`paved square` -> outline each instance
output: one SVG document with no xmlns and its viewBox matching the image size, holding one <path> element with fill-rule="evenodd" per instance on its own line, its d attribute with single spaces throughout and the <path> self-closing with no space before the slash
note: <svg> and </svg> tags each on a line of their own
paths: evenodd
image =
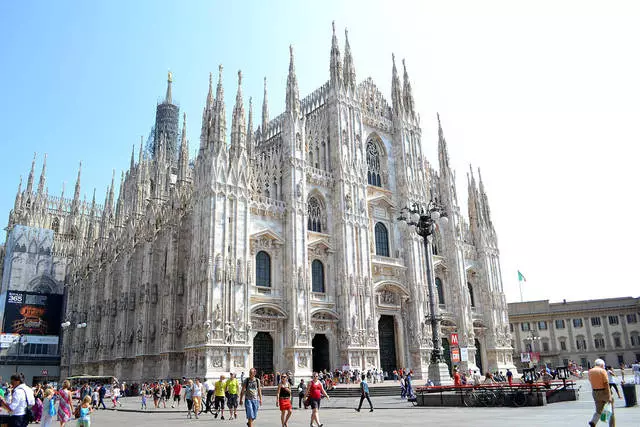
<svg viewBox="0 0 640 427">
<path fill-rule="evenodd" d="M 359 413 L 353 411 L 359 399 L 355 398 L 335 398 L 323 403 L 321 414 L 321 421 L 326 427 L 335 426 L 414 426 L 436 425 L 440 427 L 449 426 L 536 426 L 553 427 L 586 426 L 593 410 L 589 387 L 585 381 L 580 381 L 581 391 L 579 401 L 558 403 L 541 407 L 515 408 L 422 408 L 414 407 L 398 397 L 379 397 L 372 399 L 376 409 L 372 414 L 366 409 Z M 92 426 L 96 427 L 120 425 L 140 426 L 199 425 L 223 424 L 245 426 L 244 408 L 239 408 L 238 420 L 215 420 L 212 415 L 204 415 L 198 420 L 186 418 L 186 412 L 176 412 L 161 409 L 157 410 L 151 409 L 145 413 L 127 412 L 139 408 L 139 398 L 127 398 L 123 407 L 126 411 L 99 411 L 92 416 Z M 640 407 L 624 408 L 624 401 L 616 399 L 616 410 L 617 426 L 640 426 Z M 273 397 L 265 397 L 264 404 L 260 411 L 256 426 L 280 426 L 279 414 Z M 304 427 L 309 425 L 310 410 L 295 410 L 289 422 L 290 427 Z"/>
</svg>

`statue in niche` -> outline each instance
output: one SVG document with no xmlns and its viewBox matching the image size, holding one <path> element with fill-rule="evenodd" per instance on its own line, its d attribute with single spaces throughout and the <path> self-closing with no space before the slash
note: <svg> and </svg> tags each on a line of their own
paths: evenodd
<svg viewBox="0 0 640 427">
<path fill-rule="evenodd" d="M 137 339 L 138 342 L 142 342 L 143 338 L 143 327 L 142 322 L 139 322 L 138 325 L 136 333 Z"/>
<path fill-rule="evenodd" d="M 220 304 L 216 304 L 216 307 L 214 311 L 214 320 L 213 325 L 216 330 L 220 329 L 222 325 L 222 316 L 221 309 L 219 305 Z"/>
<path fill-rule="evenodd" d="M 175 328 L 176 334 L 179 338 L 182 335 L 183 327 L 182 319 L 181 318 L 177 318 L 179 319 L 176 319 L 176 324 Z"/>
<path fill-rule="evenodd" d="M 231 322 L 227 322 L 225 326 L 225 342 L 228 344 L 232 344 L 234 340 L 234 333 L 235 328 Z"/>
<path fill-rule="evenodd" d="M 244 309 L 240 308 L 235 312 L 235 322 L 237 325 L 241 325 L 243 320 L 243 310 Z"/>
<path fill-rule="evenodd" d="M 352 316 L 351 321 L 351 328 L 353 331 L 357 331 L 358 329 L 358 324 L 357 326 L 358 321 L 358 317 L 357 314 L 354 313 Z"/>
<path fill-rule="evenodd" d="M 366 323 L 368 331 L 370 332 L 374 331 L 373 324 L 373 322 L 371 316 L 369 315 L 366 320 Z"/>
<path fill-rule="evenodd" d="M 163 336 L 167 335 L 168 331 L 168 321 L 166 317 L 163 317 L 161 323 L 161 335 Z"/>
<path fill-rule="evenodd" d="M 156 304 L 158 300 L 158 285 L 156 284 L 151 285 L 153 286 L 151 292 L 151 302 L 152 304 Z"/>
</svg>

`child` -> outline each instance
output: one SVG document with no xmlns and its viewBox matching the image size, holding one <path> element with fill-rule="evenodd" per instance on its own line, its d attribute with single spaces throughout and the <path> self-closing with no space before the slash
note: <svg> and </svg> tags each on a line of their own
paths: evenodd
<svg viewBox="0 0 640 427">
<path fill-rule="evenodd" d="M 96 409 L 98 408 L 99 396 L 98 388 L 97 387 L 93 389 L 92 396 L 92 406 L 95 410 Z"/>
<path fill-rule="evenodd" d="M 53 424 L 56 417 L 57 412 L 55 406 L 54 390 L 49 387 L 44 390 L 43 412 L 41 420 L 41 427 L 53 427 Z"/>
<path fill-rule="evenodd" d="M 143 387 L 141 393 L 141 410 L 146 410 L 147 408 L 147 394 L 146 389 L 147 388 Z"/>
<path fill-rule="evenodd" d="M 85 396 L 80 407 L 79 413 L 80 417 L 78 419 L 78 427 L 90 427 L 90 413 L 94 410 L 91 406 L 91 396 Z"/>
</svg>

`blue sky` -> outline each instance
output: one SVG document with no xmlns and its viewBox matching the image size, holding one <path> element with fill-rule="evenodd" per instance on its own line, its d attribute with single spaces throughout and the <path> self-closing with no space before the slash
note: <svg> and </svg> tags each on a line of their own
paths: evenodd
<svg viewBox="0 0 640 427">
<path fill-rule="evenodd" d="M 7 1 L 0 2 L 0 114 L 2 161 L 0 169 L 0 223 L 6 224 L 21 174 L 26 181 L 34 151 L 38 153 L 37 173 L 47 152 L 47 182 L 50 193 L 59 194 L 65 181 L 67 195 L 72 194 L 79 160 L 83 162 L 82 191 L 89 199 L 95 186 L 101 202 L 113 171 L 127 168 L 132 146 L 148 135 L 154 119 L 156 102 L 165 95 L 167 70 L 174 72 L 174 98 L 186 114 L 192 154 L 197 148 L 209 74 L 222 62 L 228 115 L 235 99 L 237 69 L 242 69 L 245 101 L 254 96 L 254 123 L 259 123 L 263 78 L 267 76 L 271 117 L 283 111 L 289 47 L 293 43 L 301 97 L 305 96 L 328 79 L 331 23 L 335 19 L 342 52 L 344 48 L 344 27 L 348 27 L 358 82 L 371 75 L 387 98 L 390 92 L 391 53 L 406 59 L 416 103 L 422 119 L 424 153 L 435 162 L 437 144 L 436 111 L 440 113 L 457 177 L 459 202 L 466 213 L 466 174 L 470 163 L 481 168 L 500 242 L 505 290 L 509 300 L 519 299 L 516 271 L 520 269 L 527 277 L 524 299 L 575 299 L 605 296 L 637 295 L 637 281 L 632 280 L 639 229 L 622 220 L 640 207 L 630 183 L 637 182 L 640 65 L 637 58 L 640 11 L 636 1 L 540 1 L 535 3 L 514 1 L 421 1 L 225 2 L 127 1 L 91 2 Z"/>
</svg>

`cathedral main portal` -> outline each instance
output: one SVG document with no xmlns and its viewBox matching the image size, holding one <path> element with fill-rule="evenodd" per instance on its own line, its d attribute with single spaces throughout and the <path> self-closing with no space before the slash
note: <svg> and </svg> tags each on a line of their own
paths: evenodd
<svg viewBox="0 0 640 427">
<path fill-rule="evenodd" d="M 390 315 L 381 315 L 378 326 L 379 334 L 380 356 L 381 369 L 389 373 L 398 368 L 396 354 L 396 342 L 394 317 Z"/>
<path fill-rule="evenodd" d="M 258 332 L 253 341 L 253 367 L 257 369 L 257 374 L 261 375 L 265 373 L 274 373 L 273 364 L 273 339 L 268 332 Z"/>
<path fill-rule="evenodd" d="M 331 369 L 330 364 L 330 360 L 329 343 L 328 339 L 325 334 L 316 334 L 312 341 L 313 350 L 312 355 L 312 368 L 314 372 L 320 372 L 324 370 L 328 371 Z"/>
</svg>

